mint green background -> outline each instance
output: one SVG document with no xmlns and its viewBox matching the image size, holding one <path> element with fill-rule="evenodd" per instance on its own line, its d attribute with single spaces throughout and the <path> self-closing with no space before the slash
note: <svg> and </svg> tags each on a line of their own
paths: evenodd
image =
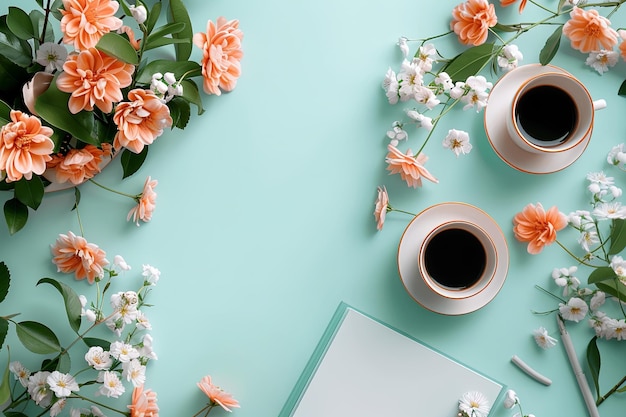
<svg viewBox="0 0 626 417">
<path fill-rule="evenodd" d="M 157 207 L 152 221 L 138 228 L 124 219 L 133 202 L 86 184 L 82 188 L 81 216 L 87 239 L 106 250 L 110 261 L 116 253 L 124 256 L 137 276 L 146 262 L 162 270 L 161 282 L 149 297 L 156 307 L 148 310 L 159 360 L 149 365 L 147 386 L 157 391 L 162 416 L 191 416 L 206 402 L 195 384 L 207 373 L 242 404 L 233 414 L 240 417 L 277 416 L 341 300 L 479 370 L 516 390 L 527 412 L 538 416 L 585 415 L 585 408 L 562 345 L 544 352 L 532 341 L 531 330 L 544 326 L 557 337 L 555 318 L 531 313 L 555 308 L 556 302 L 533 286 L 552 287 L 551 269 L 572 264 L 556 244 L 531 257 L 512 234 L 511 219 L 525 204 L 537 201 L 565 212 L 586 208 L 585 174 L 603 169 L 626 188 L 626 175 L 606 165 L 605 156 L 612 146 L 625 140 L 625 99 L 615 94 L 626 74 L 623 61 L 602 77 L 583 64 L 586 56 L 570 49 L 565 40 L 554 62 L 583 80 L 595 98 L 606 98 L 609 107 L 597 113 L 592 142 L 579 160 L 564 171 L 547 175 L 527 175 L 510 168 L 495 155 L 484 135 L 482 115 L 457 109 L 439 126 L 425 152 L 431 157 L 426 167 L 441 181 L 414 191 L 385 171 L 386 131 L 401 114 L 403 105 L 389 106 L 380 86 L 388 66 L 397 69 L 402 59 L 396 43 L 399 36 L 419 38 L 447 31 L 453 2 L 324 0 L 314 2 L 271 0 L 261 2 L 224 0 L 187 0 L 195 31 L 203 30 L 207 20 L 222 16 L 239 19 L 244 34 L 243 74 L 235 91 L 220 97 L 205 97 L 206 114 L 194 117 L 186 130 L 165 133 L 150 149 L 150 158 L 138 174 L 122 182 L 118 160 L 97 179 L 126 192 L 137 193 L 148 174 L 159 181 Z M 396 256 L 399 239 L 411 217 L 391 212 L 382 231 L 377 233 L 373 215 L 377 185 L 386 185 L 394 206 L 416 213 L 437 202 L 460 201 L 478 206 L 490 214 L 502 228 L 510 247 L 510 272 L 499 296 L 482 309 L 464 316 L 448 317 L 424 310 L 405 293 L 397 272 Z M 11 267 L 13 281 L 9 299 L 0 306 L 1 315 L 21 311 L 21 319 L 42 321 L 62 333 L 67 325 L 58 294 L 50 287 L 34 285 L 44 275 L 66 280 L 80 293 L 89 291 L 85 284 L 57 274 L 48 249 L 59 233 L 80 232 L 73 206 L 73 191 L 50 194 L 22 231 L 11 237 L 0 223 L 0 257 Z M 603 362 L 602 383 L 604 392 L 626 373 L 623 345 L 602 342 Z M 445 132 L 452 127 L 469 131 L 474 148 L 470 155 L 458 158 L 440 146 Z M 518 40 L 526 64 L 537 62 L 539 49 L 553 28 L 541 28 Z M 534 381 L 509 362 L 515 354 L 554 381 L 548 388 Z M 585 323 L 569 326 L 580 357 L 592 333 Z M 622 415 L 626 398 L 620 393 L 599 408 L 604 417 Z M 532 4 L 520 19 L 516 6 L 498 12 L 501 23 L 532 20 Z M 449 54 L 461 49 L 452 36 L 435 43 Z M 27 355 L 11 337 L 12 360 Z M 626 26 L 623 10 L 612 17 L 614 28 Z M 514 414 L 497 403 L 491 416 L 500 417 Z M 0 1 L 0 13 L 5 14 L 9 1 Z M 574 235 L 563 234 L 563 239 L 574 243 Z M 424 133 L 411 132 L 414 142 Z M 26 9 L 35 2 L 18 2 Z M 7 359 L 3 348 L 0 364 Z"/>
</svg>

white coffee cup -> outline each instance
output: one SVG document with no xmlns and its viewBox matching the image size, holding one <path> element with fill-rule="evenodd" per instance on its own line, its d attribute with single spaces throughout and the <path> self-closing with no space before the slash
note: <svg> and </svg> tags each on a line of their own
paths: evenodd
<svg viewBox="0 0 626 417">
<path fill-rule="evenodd" d="M 490 283 L 495 275 L 497 263 L 497 251 L 494 243 L 488 233 L 476 224 L 460 220 L 454 220 L 437 226 L 426 235 L 419 250 L 418 259 L 418 266 L 421 278 L 429 289 L 443 297 L 451 299 L 461 299 L 471 297 L 483 291 Z"/>
<path fill-rule="evenodd" d="M 553 153 L 567 151 L 577 146 L 591 135 L 594 121 L 594 111 L 606 106 L 606 102 L 602 100 L 593 101 L 587 88 L 577 79 L 568 73 L 554 72 L 546 72 L 530 78 L 522 83 L 514 95 L 510 112 L 506 121 L 508 133 L 513 141 L 523 150 L 535 153 Z"/>
</svg>

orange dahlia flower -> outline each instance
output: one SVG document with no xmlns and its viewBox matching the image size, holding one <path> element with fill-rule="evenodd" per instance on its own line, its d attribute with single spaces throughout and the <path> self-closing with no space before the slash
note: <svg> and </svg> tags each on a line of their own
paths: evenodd
<svg viewBox="0 0 626 417">
<path fill-rule="evenodd" d="M 507 7 L 513 4 L 519 0 L 500 0 L 500 5 L 504 7 Z M 519 13 L 522 13 L 527 4 L 527 0 L 521 0 L 519 7 Z"/>
<path fill-rule="evenodd" d="M 60 27 L 64 35 L 63 42 L 67 44 L 73 44 L 77 50 L 85 50 L 94 47 L 103 35 L 113 30 L 119 29 L 123 24 L 122 20 L 114 16 L 119 7 L 118 1 L 104 0 L 63 0 L 63 7 L 60 11 L 62 16 Z"/>
<path fill-rule="evenodd" d="M 389 199 L 387 191 L 384 186 L 382 187 L 378 187 L 378 193 L 377 198 L 375 202 L 375 207 L 374 216 L 376 220 L 377 224 L 377 230 L 382 230 L 385 222 L 386 214 L 389 210 Z"/>
<path fill-rule="evenodd" d="M 581 52 L 586 53 L 603 49 L 610 50 L 618 43 L 618 35 L 616 31 L 610 27 L 611 21 L 605 17 L 600 15 L 596 9 L 584 10 L 578 7 L 574 7 L 570 13 L 570 19 L 563 25 L 563 34 L 570 39 L 572 48 L 579 50 Z"/>
<path fill-rule="evenodd" d="M 544 246 L 551 244 L 557 239 L 557 232 L 565 228 L 568 224 L 567 217 L 554 206 L 546 212 L 539 202 L 537 205 L 529 204 L 519 213 L 516 214 L 513 220 L 514 226 L 514 234 L 517 240 L 528 243 L 527 251 L 531 254 L 537 254 L 541 252 Z"/>
<path fill-rule="evenodd" d="M 397 148 L 390 144 L 388 147 L 388 153 L 386 158 L 386 162 L 388 165 L 387 170 L 392 174 L 400 174 L 401 178 L 406 181 L 407 185 L 414 188 L 421 187 L 422 183 L 422 177 L 436 183 L 439 181 L 423 166 L 429 158 L 421 152 L 416 158 L 410 149 L 405 154 L 398 150 Z"/>
<path fill-rule="evenodd" d="M 152 144 L 155 139 L 163 133 L 164 128 L 172 126 L 173 121 L 170 115 L 168 106 L 161 101 L 151 90 L 133 89 L 128 94 L 129 102 L 123 102 L 118 104 L 113 119 L 118 128 L 114 141 L 114 147 L 118 149 L 124 146 L 135 153 L 139 153 L 143 150 L 144 146 Z"/>
<path fill-rule="evenodd" d="M 105 258 L 106 253 L 96 245 L 88 242 L 81 236 L 76 236 L 71 231 L 66 234 L 60 234 L 55 243 L 51 248 L 53 256 L 52 262 L 57 266 L 58 272 L 69 273 L 74 273 L 77 280 L 87 279 L 90 284 L 94 283 L 96 279 L 104 277 L 104 266 L 110 262 Z"/>
<path fill-rule="evenodd" d="M 157 179 L 153 181 L 149 175 L 145 182 L 142 193 L 136 198 L 137 205 L 131 209 L 127 216 L 127 222 L 132 218 L 134 223 L 139 227 L 139 220 L 146 222 L 151 220 L 153 212 L 156 207 L 156 202 L 157 194 L 154 190 L 158 183 Z"/>
<path fill-rule="evenodd" d="M 104 157 L 111 156 L 111 145 L 104 143 L 102 149 L 90 144 L 80 149 L 72 149 L 65 155 L 60 154 L 54 155 L 47 165 L 48 169 L 46 176 L 50 173 L 50 179 L 56 183 L 64 183 L 68 181 L 75 185 L 80 184 L 101 172 L 100 164 L 102 163 Z"/>
<path fill-rule="evenodd" d="M 210 376 L 204 376 L 201 381 L 196 384 L 205 394 L 208 397 L 212 404 L 214 403 L 220 405 L 223 409 L 227 411 L 231 411 L 229 407 L 238 409 L 239 405 L 238 401 L 233 398 L 232 395 L 224 391 L 219 387 L 212 384 Z"/>
<path fill-rule="evenodd" d="M 53 133 L 52 129 L 46 126 L 42 126 L 41 121 L 38 117 L 12 110 L 10 114 L 11 121 L 0 128 L 0 171 L 6 171 L 6 182 L 18 181 L 23 177 L 30 181 L 32 174 L 42 175 L 46 168 L 46 162 L 52 160 L 50 155 L 54 149 L 54 143 L 50 137 Z"/>
<path fill-rule="evenodd" d="M 626 30 L 621 30 L 617 31 L 621 39 L 619 46 L 620 53 L 622 58 L 626 61 Z"/>
<path fill-rule="evenodd" d="M 216 24 L 209 20 L 207 24 L 206 33 L 196 33 L 193 38 L 193 43 L 203 51 L 202 65 L 203 89 L 208 94 L 221 95 L 221 90 L 231 91 L 236 87 L 237 81 L 241 73 L 240 61 L 243 55 L 241 44 L 243 33 L 239 28 L 239 20 L 233 20 L 227 21 L 224 17 L 219 17 Z"/>
<path fill-rule="evenodd" d="M 453 9 L 452 14 L 453 18 L 451 22 L 450 27 L 457 35 L 461 43 L 475 46 L 483 44 L 486 40 L 488 35 L 488 29 L 496 25 L 497 19 L 494 5 L 489 3 L 488 0 L 469 0 L 464 3 L 459 4 Z"/>
<path fill-rule="evenodd" d="M 130 417 L 159 417 L 159 409 L 157 403 L 157 394 L 150 389 L 144 390 L 143 384 L 142 386 L 135 387 L 132 394 L 132 404 L 127 406 L 131 411 Z"/>
<path fill-rule="evenodd" d="M 125 63 L 107 55 L 94 48 L 90 48 L 77 54 L 71 54 L 63 67 L 63 71 L 57 78 L 57 86 L 60 90 L 71 94 L 68 104 L 70 111 L 74 114 L 84 110 L 92 111 L 95 106 L 104 112 L 109 114 L 112 110 L 113 103 L 121 101 L 123 97 L 121 89 L 129 86 L 132 81 L 132 77 L 135 67 L 131 64 Z"/>
</svg>

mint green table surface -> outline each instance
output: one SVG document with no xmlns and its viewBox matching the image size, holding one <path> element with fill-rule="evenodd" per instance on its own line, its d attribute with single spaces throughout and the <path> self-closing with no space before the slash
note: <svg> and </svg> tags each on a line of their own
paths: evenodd
<svg viewBox="0 0 626 417">
<path fill-rule="evenodd" d="M 592 141 L 580 159 L 563 171 L 547 175 L 528 175 L 512 169 L 498 158 L 485 137 L 482 115 L 455 109 L 426 148 L 429 169 L 441 182 L 413 190 L 385 171 L 386 132 L 401 113 L 402 104 L 391 107 L 380 86 L 388 66 L 397 69 L 402 58 L 396 44 L 399 36 L 419 38 L 447 31 L 453 2 L 324 0 L 314 2 L 271 0 L 261 2 L 224 0 L 187 0 L 196 31 L 219 16 L 239 19 L 244 35 L 243 74 L 235 91 L 220 97 L 205 97 L 206 114 L 194 117 L 186 130 L 165 133 L 151 148 L 149 160 L 136 175 L 122 182 L 119 160 L 98 177 L 100 182 L 131 193 L 140 190 L 147 175 L 159 180 L 157 207 L 151 222 L 137 227 L 124 219 L 132 204 L 89 183 L 82 186 L 81 215 L 86 238 L 106 250 L 109 258 L 121 253 L 138 275 L 144 263 L 160 268 L 162 278 L 149 299 L 156 306 L 148 311 L 158 359 L 149 365 L 147 386 L 158 393 L 161 416 L 191 416 L 206 402 L 196 384 L 206 374 L 241 402 L 232 414 L 241 417 L 270 417 L 277 416 L 341 300 L 503 382 L 518 393 L 526 412 L 541 416 L 586 416 L 586 409 L 562 345 L 543 352 L 530 337 L 533 329 L 543 326 L 558 338 L 555 318 L 531 313 L 556 308 L 555 301 L 535 288 L 536 284 L 551 288 L 551 268 L 571 265 L 571 261 L 555 244 L 534 257 L 512 235 L 512 217 L 529 202 L 556 205 L 565 213 L 586 207 L 585 174 L 603 169 L 626 188 L 626 175 L 607 166 L 604 158 L 611 147 L 625 140 L 626 100 L 615 93 L 626 75 L 624 61 L 602 76 L 583 64 L 585 57 L 564 43 L 554 62 L 583 80 L 595 98 L 605 98 L 609 107 L 597 113 Z M 499 295 L 484 308 L 465 316 L 445 316 L 425 310 L 406 293 L 397 274 L 397 244 L 411 216 L 391 212 L 382 231 L 377 232 L 373 214 L 377 185 L 386 185 L 394 206 L 416 213 L 437 202 L 460 201 L 481 207 L 500 225 L 509 243 L 510 261 L 509 275 Z M 21 232 L 9 237 L 4 221 L 0 226 L 0 258 L 8 264 L 13 276 L 10 298 L 1 305 L 3 315 L 21 310 L 23 319 L 44 321 L 51 326 L 65 326 L 59 297 L 51 287 L 34 286 L 44 275 L 61 279 L 85 293 L 84 284 L 57 274 L 49 249 L 59 233 L 80 232 L 70 190 L 50 195 Z M 602 384 L 605 390 L 626 373 L 623 345 L 604 342 Z M 457 158 L 440 144 L 443 135 L 452 126 L 470 132 L 474 149 L 469 155 Z M 539 29 L 516 42 L 524 54 L 523 64 L 538 62 L 538 51 L 552 29 Z M 509 362 L 515 354 L 554 381 L 548 388 L 534 381 Z M 626 394 L 618 394 L 600 407 L 602 417 L 623 416 Z M 592 333 L 585 323 L 569 326 L 580 357 Z M 501 21 L 521 21 L 515 6 L 499 13 Z M 626 26 L 626 17 L 622 10 L 611 18 L 615 28 Z M 496 404 L 492 417 L 510 416 L 514 412 Z M 436 44 L 453 49 L 456 41 L 449 36 Z M 0 14 L 6 13 L 8 0 L 1 1 Z M 2 349 L 0 363 L 5 363 L 7 351 Z M 8 342 L 18 346 L 14 334 Z"/>
</svg>

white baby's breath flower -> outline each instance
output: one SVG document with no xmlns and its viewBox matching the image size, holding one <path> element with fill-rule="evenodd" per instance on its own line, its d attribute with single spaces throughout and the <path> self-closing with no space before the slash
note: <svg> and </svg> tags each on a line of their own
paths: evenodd
<svg viewBox="0 0 626 417">
<path fill-rule="evenodd" d="M 592 311 L 594 311 L 601 307 L 605 302 L 606 296 L 604 292 L 602 291 L 596 291 L 592 297 L 590 301 L 590 307 Z"/>
<path fill-rule="evenodd" d="M 386 96 L 388 100 L 389 104 L 396 104 L 399 99 L 399 85 L 396 74 L 391 68 L 389 68 L 382 83 L 382 86 L 386 93 Z"/>
<path fill-rule="evenodd" d="M 442 71 L 436 76 L 434 80 L 435 84 L 441 87 L 444 91 L 448 91 L 452 89 L 454 86 L 454 84 L 448 73 Z"/>
<path fill-rule="evenodd" d="M 27 387 L 29 378 L 32 373 L 26 368 L 18 361 L 12 361 L 9 365 L 9 369 L 13 374 L 16 380 L 18 380 L 23 387 Z"/>
<path fill-rule="evenodd" d="M 478 76 L 471 76 L 466 80 L 465 85 L 469 88 L 469 92 L 460 99 L 466 104 L 463 108 L 465 110 L 472 108 L 478 112 L 487 106 L 487 102 L 489 94 L 488 91 L 492 87 L 492 83 L 487 81 L 485 77 L 480 75 Z"/>
<path fill-rule="evenodd" d="M 51 73 L 54 71 L 61 71 L 68 55 L 66 48 L 62 45 L 51 42 L 42 43 L 36 53 L 36 62 L 45 67 L 45 72 Z"/>
<path fill-rule="evenodd" d="M 574 276 L 577 270 L 577 266 L 572 266 L 568 268 L 554 268 L 552 273 L 552 277 L 557 285 L 563 288 L 563 296 L 569 296 L 570 292 L 577 290 L 580 284 L 580 280 Z"/>
<path fill-rule="evenodd" d="M 409 53 L 408 39 L 403 36 L 398 39 L 397 45 L 399 46 L 399 47 L 405 59 L 408 57 Z"/>
<path fill-rule="evenodd" d="M 618 166 L 618 167 L 623 170 L 626 163 L 626 151 L 624 142 L 614 146 L 609 152 L 607 156 L 607 162 L 612 165 Z"/>
<path fill-rule="evenodd" d="M 411 61 L 405 60 L 402 64 L 400 73 L 398 73 L 397 77 L 399 85 L 399 95 L 401 101 L 406 101 L 414 98 L 418 89 L 424 85 L 423 80 L 423 73 L 421 67 L 419 67 L 419 60 L 415 59 Z"/>
<path fill-rule="evenodd" d="M 39 371 L 29 377 L 28 386 L 28 391 L 30 396 L 35 402 L 39 406 L 44 408 L 49 406 L 53 395 L 52 391 L 47 383 L 47 379 L 51 372 L 45 371 Z"/>
<path fill-rule="evenodd" d="M 599 74 L 603 74 L 604 72 L 608 71 L 609 67 L 615 66 L 619 59 L 619 55 L 616 51 L 608 50 L 592 51 L 584 63 L 596 70 Z"/>
<path fill-rule="evenodd" d="M 616 319 L 608 319 L 605 323 L 605 330 L 606 338 L 609 339 L 626 340 L 626 321 L 623 319 L 618 320 Z"/>
<path fill-rule="evenodd" d="M 139 347 L 138 346 L 138 351 L 141 358 L 144 358 L 152 360 L 157 360 L 158 358 L 157 354 L 153 351 L 153 337 L 149 334 L 145 334 Z"/>
<path fill-rule="evenodd" d="M 50 417 L 54 417 L 58 416 L 65 407 L 67 403 L 67 402 L 66 398 L 61 398 L 54 403 L 50 409 Z"/>
<path fill-rule="evenodd" d="M 134 359 L 130 361 L 122 364 L 123 369 L 122 373 L 122 377 L 133 384 L 134 387 L 140 386 L 144 384 L 146 379 L 145 375 L 146 367 L 139 362 L 141 361 Z"/>
<path fill-rule="evenodd" d="M 155 285 L 158 283 L 160 276 L 160 271 L 156 268 L 150 265 L 146 264 L 142 265 L 143 270 L 142 275 L 143 276 L 145 281 L 151 285 Z"/>
<path fill-rule="evenodd" d="M 441 102 L 430 88 L 424 86 L 420 86 L 415 88 L 414 97 L 415 101 L 424 105 L 429 109 L 432 109 L 438 105 Z"/>
<path fill-rule="evenodd" d="M 517 45 L 509 44 L 504 47 L 501 53 L 497 58 L 498 66 L 504 70 L 508 71 L 515 68 L 519 65 L 519 61 L 523 60 L 523 55 L 519 49 Z"/>
<path fill-rule="evenodd" d="M 474 391 L 464 393 L 459 401 L 459 410 L 463 413 L 470 417 L 486 417 L 489 413 L 490 409 L 490 405 L 488 400 L 481 392 Z"/>
<path fill-rule="evenodd" d="M 593 230 L 585 230 L 579 235 L 578 242 L 581 246 L 583 250 L 588 253 L 591 252 L 591 247 L 592 247 L 600 242 L 599 237 L 597 231 Z"/>
<path fill-rule="evenodd" d="M 111 343 L 110 350 L 110 354 L 116 359 L 123 363 L 131 361 L 133 359 L 137 359 L 140 355 L 139 351 L 134 347 L 130 344 L 120 341 L 116 341 Z"/>
<path fill-rule="evenodd" d="M 54 371 L 45 379 L 50 388 L 55 394 L 56 396 L 61 398 L 69 396 L 73 392 L 79 391 L 79 387 L 73 376 L 58 371 Z"/>
<path fill-rule="evenodd" d="M 444 138 L 443 143 L 444 148 L 449 149 L 453 151 L 457 157 L 461 154 L 467 154 L 471 152 L 472 146 L 470 142 L 469 134 L 464 131 L 454 129 L 450 129 L 446 137 Z"/>
<path fill-rule="evenodd" d="M 120 268 L 120 270 L 126 271 L 131 270 L 131 266 L 127 264 L 127 263 L 121 255 L 116 255 L 114 258 L 114 265 Z"/>
<path fill-rule="evenodd" d="M 577 297 L 573 297 L 568 300 L 566 304 L 560 303 L 559 306 L 559 311 L 563 319 L 571 321 L 578 322 L 583 319 L 584 319 L 589 309 L 585 301 Z"/>
<path fill-rule="evenodd" d="M 514 407 L 519 401 L 519 399 L 516 393 L 516 392 L 511 389 L 510 389 L 506 391 L 504 400 L 503 404 L 505 408 L 510 409 Z"/>
<path fill-rule="evenodd" d="M 129 8 L 131 12 L 132 17 L 136 20 L 138 24 L 142 24 L 146 21 L 147 17 L 147 11 L 145 6 L 141 5 L 137 6 L 132 6 L 132 4 Z"/>
<path fill-rule="evenodd" d="M 85 359 L 89 365 L 96 370 L 108 370 L 111 366 L 113 362 L 111 358 L 110 353 L 99 346 L 92 346 L 85 355 Z"/>
<path fill-rule="evenodd" d="M 554 347 L 558 341 L 549 335 L 548 331 L 544 327 L 540 327 L 533 331 L 533 337 L 538 346 L 544 349 L 548 349 Z"/>
<path fill-rule="evenodd" d="M 432 130 L 433 126 L 432 118 L 420 113 L 415 110 L 408 110 L 407 112 L 407 116 L 413 120 L 419 123 L 420 127 L 424 128 L 429 131 Z"/>
<path fill-rule="evenodd" d="M 609 265 L 613 270 L 619 279 L 622 280 L 626 279 L 626 261 L 621 257 L 623 256 L 616 255 L 612 257 Z"/>
<path fill-rule="evenodd" d="M 626 219 L 626 208 L 619 202 L 604 202 L 597 204 L 592 213 L 598 220 L 617 219 Z"/>
<path fill-rule="evenodd" d="M 97 381 L 103 383 L 100 387 L 97 392 L 99 395 L 103 395 L 107 397 L 117 398 L 122 395 L 125 391 L 125 387 L 120 380 L 117 372 L 111 371 L 103 371 L 99 373 Z"/>
<path fill-rule="evenodd" d="M 433 56 L 436 56 L 437 52 L 436 47 L 432 44 L 427 44 L 420 47 L 418 53 L 417 59 L 419 60 L 418 64 L 422 70 L 422 72 L 428 72 L 432 70 L 432 65 L 434 61 Z"/>
</svg>

